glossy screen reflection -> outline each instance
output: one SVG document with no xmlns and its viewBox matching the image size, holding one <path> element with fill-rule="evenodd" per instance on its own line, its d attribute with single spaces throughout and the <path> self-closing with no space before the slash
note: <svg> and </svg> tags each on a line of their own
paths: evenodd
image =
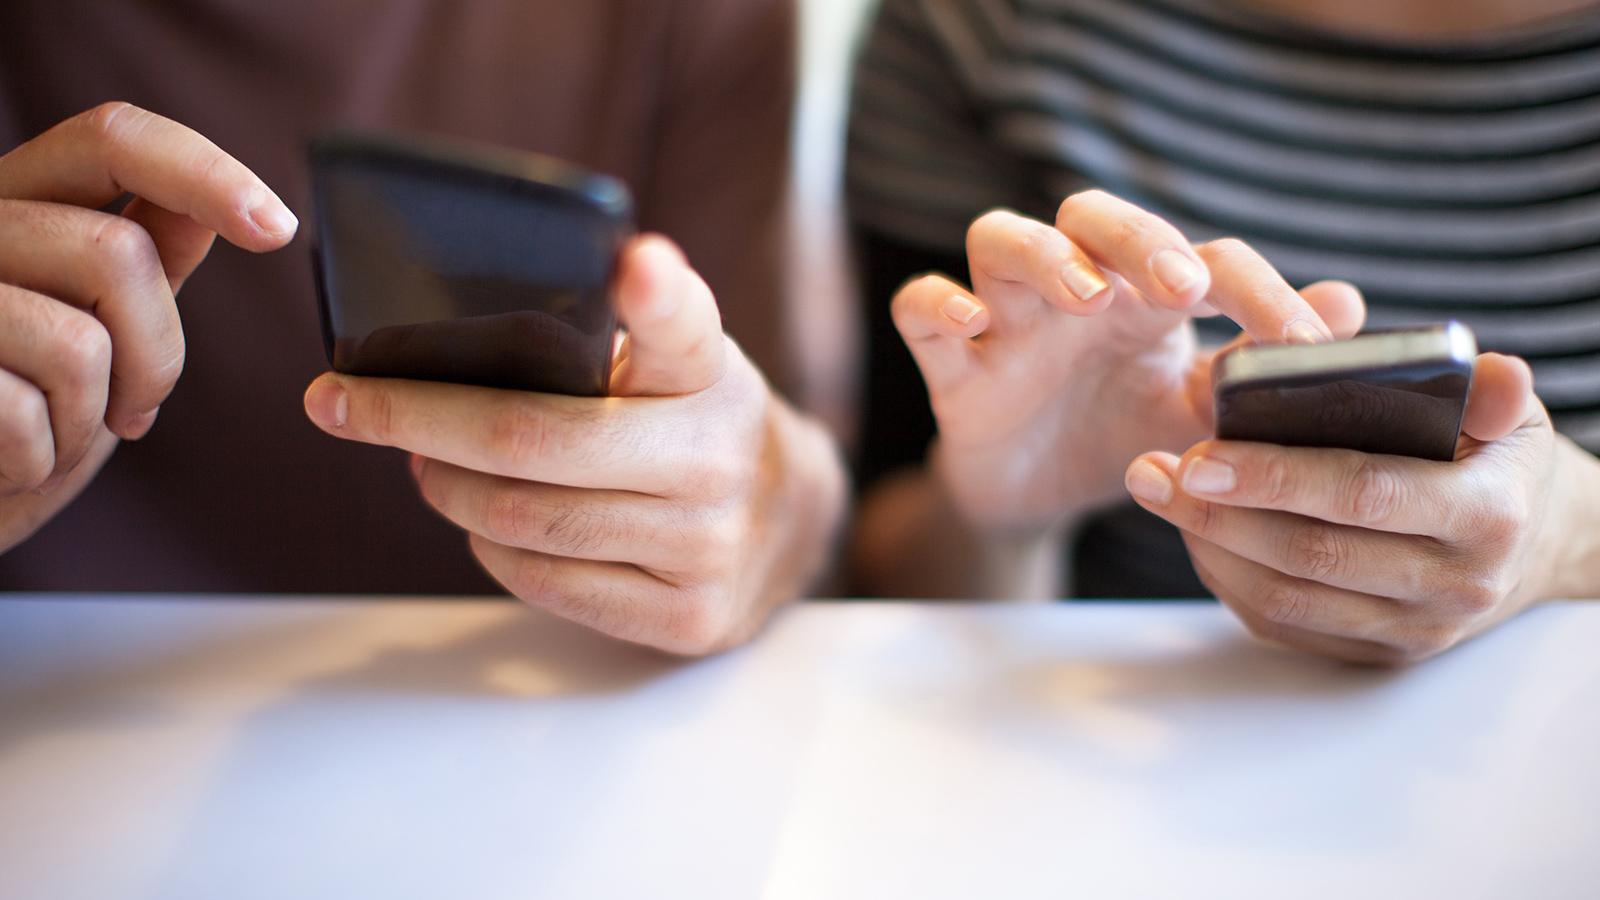
<svg viewBox="0 0 1600 900">
<path fill-rule="evenodd" d="M 1332 447 L 1445 461 L 1453 460 L 1471 373 L 1434 366 L 1399 367 L 1382 378 L 1312 377 L 1251 389 L 1220 392 L 1216 398 L 1217 438 L 1227 440 L 1262 441 L 1291 446 Z"/>
<path fill-rule="evenodd" d="M 324 329 L 332 367 L 347 374 L 413 378 L 582 395 L 603 395 L 606 390 L 616 321 L 608 292 L 618 248 L 629 232 L 627 195 L 619 183 L 542 158 L 373 139 L 334 138 L 317 142 L 311 155 L 318 230 L 317 257 Z"/>
</svg>

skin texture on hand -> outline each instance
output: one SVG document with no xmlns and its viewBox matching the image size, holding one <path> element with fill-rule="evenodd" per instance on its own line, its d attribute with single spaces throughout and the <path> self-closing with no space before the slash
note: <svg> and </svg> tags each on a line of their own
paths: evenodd
<svg viewBox="0 0 1600 900">
<path fill-rule="evenodd" d="M 673 244 L 658 236 L 642 236 L 623 249 L 617 291 L 619 318 L 629 330 L 613 364 L 611 397 L 588 398 L 406 380 L 325 375 L 310 386 L 304 399 L 310 419 L 334 436 L 405 449 L 413 454 L 413 469 L 426 502 L 469 533 L 473 551 L 488 572 L 521 599 L 613 636 L 681 654 L 705 654 L 749 638 L 776 608 L 809 588 L 827 562 L 846 502 L 847 485 L 838 449 L 827 430 L 777 397 L 735 343 L 724 334 L 712 294 Z"/>
<path fill-rule="evenodd" d="M 1128 488 L 1142 505 L 1181 528 L 1201 579 L 1259 638 L 1355 662 L 1393 664 L 1429 657 L 1510 617 L 1532 603 L 1558 596 L 1592 596 L 1597 585 L 1595 491 L 1600 485 L 1600 463 L 1554 431 L 1544 409 L 1532 392 L 1531 371 L 1518 359 L 1490 353 L 1479 356 L 1455 461 L 1439 462 L 1319 448 L 1291 448 L 1244 442 L 1205 441 L 1176 456 L 1159 452 L 1144 455 L 1127 469 Z"/>
<path fill-rule="evenodd" d="M 935 465 L 959 506 L 983 527 L 1012 529 L 1055 526 L 1077 512 L 1116 497 L 1126 463 L 1144 449 L 1184 447 L 1210 430 L 1209 355 L 1198 351 L 1189 319 L 1196 311 L 1225 310 L 1260 341 L 1321 340 L 1331 335 L 1314 304 L 1288 287 L 1261 258 L 1234 240 L 1192 248 L 1175 228 L 1141 210 L 1098 191 L 1065 200 L 1055 228 L 1006 212 L 991 213 L 974 222 L 967 241 L 974 282 L 972 292 L 934 275 L 910 283 L 895 299 L 895 320 L 923 371 L 940 428 Z M 1313 297 L 1341 290 L 1319 286 Z"/>
<path fill-rule="evenodd" d="M 0 158 L 0 378 L 0 550 L 16 545 L 67 504 L 90 481 L 121 439 L 136 439 L 146 434 L 183 368 L 184 341 L 174 296 L 220 234 L 235 245 L 262 253 L 285 245 L 298 227 L 294 216 L 259 178 L 205 138 L 179 124 L 127 104 L 111 102 L 72 118 Z M 135 196 L 119 216 L 98 211 L 129 192 Z"/>
<path fill-rule="evenodd" d="M 1082 514 L 1123 496 L 1123 471 L 1138 454 L 1155 448 L 1177 451 L 1208 434 L 1211 428 L 1209 368 L 1212 354 L 1197 347 L 1190 319 L 1197 314 L 1225 311 L 1260 342 L 1315 341 L 1357 329 L 1363 315 L 1359 295 L 1347 285 L 1323 282 L 1296 293 L 1260 256 L 1238 241 L 1224 240 L 1193 248 L 1172 225 L 1104 192 L 1090 191 L 1063 202 L 1054 227 L 1003 211 L 986 214 L 968 230 L 971 291 L 937 274 L 909 282 L 894 299 L 893 316 L 927 382 L 940 433 L 921 481 L 902 480 L 865 502 L 858 524 L 854 569 L 868 589 L 893 594 L 965 593 L 969 596 L 1055 596 L 1061 589 L 1055 567 L 1063 534 Z M 941 566 L 940 559 L 955 560 L 947 548 L 964 545 L 977 548 L 957 565 Z"/>
</svg>

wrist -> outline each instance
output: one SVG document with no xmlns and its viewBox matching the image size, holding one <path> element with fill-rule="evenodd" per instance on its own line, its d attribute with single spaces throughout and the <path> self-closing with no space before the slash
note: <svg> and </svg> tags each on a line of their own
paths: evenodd
<svg viewBox="0 0 1600 900">
<path fill-rule="evenodd" d="M 796 409 L 775 394 L 769 402 L 768 455 L 775 462 L 777 499 L 772 510 L 783 523 L 771 585 L 779 595 L 773 604 L 786 602 L 821 585 L 831 572 L 849 506 L 851 485 L 841 448 L 831 432 L 820 420 Z"/>
<path fill-rule="evenodd" d="M 1534 567 L 1541 575 L 1539 582 L 1528 594 L 1529 603 L 1550 599 L 1600 597 L 1600 461 L 1559 433 L 1556 437 L 1555 462 L 1551 492 L 1554 507 L 1545 518 L 1544 533 L 1541 541 L 1545 549 L 1535 555 Z"/>
<path fill-rule="evenodd" d="M 1001 599 L 1050 599 L 1062 596 L 1066 578 L 1062 548 L 1067 533 L 1083 515 L 1085 507 L 1073 506 L 1052 511 L 1050 516 L 1005 517 L 964 501 L 954 486 L 958 482 L 951 469 L 954 462 L 936 439 L 929 451 L 928 459 L 938 503 L 957 525 L 957 530 L 966 535 L 973 576 L 971 581 L 979 597 Z"/>
</svg>

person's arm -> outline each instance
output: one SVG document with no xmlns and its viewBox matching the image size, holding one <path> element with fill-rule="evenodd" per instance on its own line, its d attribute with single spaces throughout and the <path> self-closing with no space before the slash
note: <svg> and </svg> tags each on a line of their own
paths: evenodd
<svg viewBox="0 0 1600 900">
<path fill-rule="evenodd" d="M 930 473 L 981 548 L 1027 546 L 1112 484 L 1112 467 L 1124 467 L 1119 481 L 1144 507 L 1180 528 L 1202 581 L 1259 637 L 1324 655 L 1367 663 L 1408 662 L 1436 654 L 1544 599 L 1600 593 L 1600 462 L 1554 432 L 1523 361 L 1492 353 L 1479 355 L 1455 460 L 1442 462 L 1333 449 L 1203 440 L 1182 452 L 1129 452 L 1209 430 L 1209 363 L 1177 320 L 1203 304 L 1231 315 L 1258 342 L 1345 337 L 1359 329 L 1363 309 L 1352 288 L 1332 282 L 1293 292 L 1262 258 L 1238 241 L 1224 240 L 1192 248 L 1206 275 L 1185 272 L 1181 234 L 1122 202 L 1093 192 L 1067 199 L 1054 229 L 1004 212 L 984 217 L 971 230 L 972 293 L 936 276 L 914 281 L 895 298 L 895 320 L 927 378 L 941 430 Z M 1104 272 L 1108 286 L 1097 290 L 1085 273 Z"/>
<path fill-rule="evenodd" d="M 174 296 L 220 234 L 234 244 L 259 252 L 279 248 L 291 239 L 298 223 L 272 191 L 244 166 L 198 134 L 174 122 L 125 104 L 111 103 L 80 114 L 0 157 L 0 332 L 0 551 L 18 544 L 73 499 L 109 457 L 119 440 L 144 436 L 184 365 L 184 341 Z M 136 195 L 119 216 L 99 211 L 126 193 Z"/>
<path fill-rule="evenodd" d="M 869 355 L 857 468 L 861 497 L 850 543 L 849 585 L 852 592 L 873 596 L 954 597 L 1005 596 L 1061 596 L 1067 522 L 997 534 L 970 523 L 926 463 L 935 428 L 925 383 L 891 317 L 891 300 L 903 284 L 932 271 L 965 285 L 971 281 L 963 238 L 969 225 L 989 208 L 1009 208 L 1047 217 L 1061 197 L 1046 197 L 1031 168 L 993 140 L 981 93 L 942 39 L 928 7 L 913 0 L 884 0 L 855 71 L 846 179 L 868 332 Z"/>
<path fill-rule="evenodd" d="M 852 531 L 847 568 L 850 592 L 866 596 L 974 597 L 996 590 L 997 579 L 1022 571 L 1007 565 L 1002 551 L 985 562 L 979 543 L 983 537 L 968 527 L 923 464 L 936 430 L 924 380 L 891 317 L 891 301 L 902 285 L 928 272 L 941 272 L 960 284 L 971 281 L 966 256 L 908 242 L 870 227 L 857 226 L 855 238 L 856 258 L 867 327 L 867 380 L 855 470 L 861 499 Z M 1049 560 L 1037 560 L 1047 571 L 1033 576 L 1051 584 L 1056 580 Z M 1031 593 L 1023 587 L 998 590 L 1005 597 Z"/>
<path fill-rule="evenodd" d="M 990 531 L 969 520 L 930 466 L 915 466 L 889 474 L 864 495 L 852 527 L 849 562 L 856 589 L 864 595 L 937 599 L 1047 599 L 1061 596 L 1063 581 L 1062 563 L 1064 535 L 1073 517 L 1069 517 L 1058 527 L 1037 527 Z"/>
</svg>

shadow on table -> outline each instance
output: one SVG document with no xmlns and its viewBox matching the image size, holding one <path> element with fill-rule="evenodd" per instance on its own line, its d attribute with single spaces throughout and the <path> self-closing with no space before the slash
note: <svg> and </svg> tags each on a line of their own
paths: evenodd
<svg viewBox="0 0 1600 900">
<path fill-rule="evenodd" d="M 1207 641 L 1180 652 L 1046 659 L 1015 645 L 1013 632 L 974 632 L 972 649 L 995 663 L 970 698 L 975 727 L 1000 730 L 1019 748 L 1145 785 L 1162 822 L 1187 842 L 1221 847 L 1262 846 L 1284 851 L 1391 848 L 1414 831 L 1413 816 L 1429 805 L 1417 795 L 1480 766 L 1482 742 L 1502 733 L 1519 677 L 1538 661 L 1540 624 L 1529 616 L 1432 660 L 1403 670 L 1352 666 L 1262 644 L 1239 634 Z"/>
<path fill-rule="evenodd" d="M 582 626 L 536 610 L 517 608 L 513 614 L 448 642 L 384 648 L 363 663 L 304 684 L 302 688 L 331 693 L 350 692 L 495 697 L 581 697 L 626 691 L 684 667 L 685 659 L 609 638 Z"/>
<path fill-rule="evenodd" d="M 507 603 L 507 613 L 453 637 L 420 641 L 375 639 L 360 633 L 367 611 L 358 606 L 318 610 L 314 602 L 304 603 L 312 615 L 287 621 L 259 621 L 246 631 L 204 635 L 188 646 L 179 645 L 97 668 L 91 646 L 80 672 L 11 691 L 0 685 L 0 753 L 14 742 L 45 733 L 158 728 L 183 716 L 184 694 L 218 689 L 273 693 L 285 688 L 295 695 L 365 695 L 546 699 L 592 697 L 630 690 L 684 667 L 685 660 L 615 640 L 548 614 Z M 352 643 L 374 645 L 371 655 L 316 673 L 318 654 L 338 655 L 340 638 L 329 629 L 342 629 Z M 376 628 L 384 625 L 381 615 L 371 617 Z"/>
<path fill-rule="evenodd" d="M 693 663 L 604 638 L 576 625 L 530 610 L 520 610 L 456 636 L 413 646 L 382 646 L 365 662 L 293 682 L 286 696 L 234 724 L 232 742 L 177 843 L 183 849 L 155 879 L 152 897 L 276 897 L 535 896 L 558 875 L 588 816 L 604 806 L 657 734 L 668 733 L 715 699 L 735 670 L 729 657 Z"/>
</svg>

